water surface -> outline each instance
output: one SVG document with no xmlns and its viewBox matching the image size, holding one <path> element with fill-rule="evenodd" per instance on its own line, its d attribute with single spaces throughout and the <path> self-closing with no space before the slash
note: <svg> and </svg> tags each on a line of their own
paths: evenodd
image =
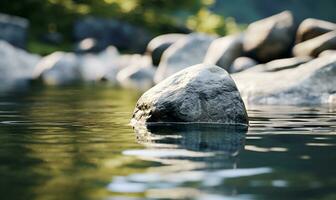
<svg viewBox="0 0 336 200">
<path fill-rule="evenodd" d="M 0 190 L 2 199 L 110 199 L 136 200 L 141 199 L 307 199 L 336 199 L 336 108 L 329 106 L 300 107 L 288 106 L 249 106 L 250 127 L 247 133 L 218 127 L 154 127 L 136 134 L 128 124 L 136 101 L 140 94 L 133 91 L 121 90 L 102 85 L 89 85 L 69 87 L 35 87 L 23 92 L 0 94 Z"/>
</svg>

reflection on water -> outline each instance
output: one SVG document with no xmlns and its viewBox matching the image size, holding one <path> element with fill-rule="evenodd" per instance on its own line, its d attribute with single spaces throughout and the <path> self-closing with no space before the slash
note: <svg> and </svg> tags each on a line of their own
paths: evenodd
<svg viewBox="0 0 336 200">
<path fill-rule="evenodd" d="M 0 98 L 0 191 L 3 199 L 166 199 L 336 199 L 336 172 L 336 109 L 332 107 L 255 106 L 248 109 L 251 126 L 247 132 L 226 127 L 208 127 L 192 125 L 181 125 L 154 126 L 144 129 L 133 130 L 128 124 L 130 117 L 139 94 L 132 91 L 120 90 L 101 85 L 52 88 L 33 88 L 25 94 L 3 94 Z"/>
</svg>

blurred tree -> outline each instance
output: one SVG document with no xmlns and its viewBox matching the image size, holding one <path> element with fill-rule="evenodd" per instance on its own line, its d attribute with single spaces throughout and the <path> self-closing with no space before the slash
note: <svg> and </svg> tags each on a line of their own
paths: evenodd
<svg viewBox="0 0 336 200">
<path fill-rule="evenodd" d="M 147 0 L 22 0 L 18 1 L 8 0 L 0 0 L 0 12 L 21 16 L 30 20 L 32 32 L 34 36 L 44 33 L 58 31 L 63 33 L 69 40 L 71 37 L 72 26 L 74 21 L 86 15 L 90 15 L 109 18 L 113 18 L 122 20 L 145 27 L 155 34 L 178 31 L 184 31 L 188 28 L 197 31 L 201 31 L 211 33 L 225 34 L 227 32 L 225 24 L 226 22 L 222 16 L 213 13 L 208 8 L 216 2 L 213 0 Z"/>
</svg>

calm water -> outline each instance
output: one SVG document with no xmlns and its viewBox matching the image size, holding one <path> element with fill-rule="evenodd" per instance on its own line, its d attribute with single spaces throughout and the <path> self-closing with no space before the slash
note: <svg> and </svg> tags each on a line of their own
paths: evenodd
<svg viewBox="0 0 336 200">
<path fill-rule="evenodd" d="M 139 95 L 131 91 L 112 89 L 107 86 L 80 86 L 68 88 L 33 88 L 25 93 L 15 94 L 3 94 L 0 98 L 0 185 L 1 199 L 77 199 L 131 200 L 146 199 L 294 199 L 336 199 L 336 108 L 324 107 L 253 106 L 248 109 L 251 126 L 246 134 L 241 132 L 217 127 L 179 127 L 175 126 L 153 127 L 136 135 L 128 124 L 134 106 Z"/>
</svg>

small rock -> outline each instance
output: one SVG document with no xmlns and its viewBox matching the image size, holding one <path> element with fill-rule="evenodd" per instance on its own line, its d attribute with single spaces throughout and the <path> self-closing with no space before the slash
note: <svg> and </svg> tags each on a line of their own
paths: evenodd
<svg viewBox="0 0 336 200">
<path fill-rule="evenodd" d="M 264 70 L 269 72 L 278 71 L 286 69 L 294 68 L 300 65 L 310 61 L 313 60 L 311 59 L 313 58 L 305 56 L 307 57 L 297 57 L 281 59 L 274 60 L 267 63 L 262 66 L 264 66 Z"/>
<path fill-rule="evenodd" d="M 293 54 L 296 56 L 309 56 L 316 57 L 323 51 L 331 49 L 336 49 L 336 29 L 335 31 L 329 32 L 314 38 L 298 44 L 294 46 L 293 50 Z"/>
<path fill-rule="evenodd" d="M 93 54 L 87 54 L 79 56 L 78 57 L 78 70 L 81 81 L 86 81 L 93 82 L 102 80 L 108 70 L 108 65 L 101 59 L 95 55 Z"/>
<path fill-rule="evenodd" d="M 129 54 L 124 54 L 113 60 L 107 62 L 110 66 L 107 72 L 104 77 L 106 80 L 113 84 L 118 84 L 117 75 L 121 69 L 122 70 L 131 66 L 135 66 L 141 68 L 141 67 L 145 67 L 152 66 L 151 59 L 151 57 L 147 55 L 133 54 L 127 55 Z"/>
<path fill-rule="evenodd" d="M 249 25 L 245 34 L 243 45 L 244 50 L 251 56 L 257 60 L 261 62 L 267 62 L 271 60 L 283 57 L 290 53 L 290 49 L 294 42 L 295 32 L 295 25 L 294 20 L 292 14 L 288 11 L 284 11 L 279 14 L 254 22 Z"/>
<path fill-rule="evenodd" d="M 153 66 L 141 67 L 140 67 L 136 65 L 134 66 L 130 66 L 123 69 L 118 73 L 116 79 L 117 77 L 118 82 L 121 86 L 125 88 L 136 89 L 142 91 L 144 91 L 150 88 L 154 85 L 153 79 L 156 67 L 155 69 Z"/>
<path fill-rule="evenodd" d="M 236 73 L 242 71 L 243 71 L 254 66 L 258 64 L 254 59 L 247 57 L 239 57 L 235 59 L 230 68 L 230 73 Z"/>
<path fill-rule="evenodd" d="M 161 58 L 162 55 L 165 50 L 174 43 L 180 39 L 186 37 L 186 35 L 184 34 L 179 34 L 175 33 L 173 34 L 166 34 L 158 36 L 151 40 L 147 46 L 147 51 L 151 56 L 153 65 L 155 66 L 159 65 Z"/>
<path fill-rule="evenodd" d="M 0 40 L 0 80 L 1 78 L 0 90 L 6 89 L 14 84 L 18 81 L 31 79 L 35 66 L 40 60 L 40 56 L 29 53 L 21 49 L 15 47 L 6 41 Z"/>
<path fill-rule="evenodd" d="M 204 60 L 204 63 L 214 64 L 221 67 L 226 70 L 230 71 L 230 67 L 232 63 L 237 57 L 242 56 L 243 53 L 242 48 L 242 40 L 243 36 L 242 35 L 238 35 L 236 36 L 227 36 L 220 38 L 217 39 L 212 42 L 208 50 Z"/>
<path fill-rule="evenodd" d="M 336 24 L 327 21 L 310 18 L 306 19 L 299 25 L 296 36 L 296 43 L 300 43 L 307 40 L 311 39 L 323 34 L 331 31 L 336 30 Z"/>
<path fill-rule="evenodd" d="M 183 69 L 192 65 L 198 64 L 203 62 L 206 52 L 208 48 L 211 43 L 215 38 L 210 36 L 204 35 L 204 34 L 192 33 L 172 45 L 164 52 L 160 63 L 154 77 L 154 83 L 158 83 L 173 74 Z"/>
<path fill-rule="evenodd" d="M 237 126 L 226 126 L 210 124 L 171 124 L 168 123 L 164 124 L 159 124 L 147 126 L 137 127 L 134 129 L 139 143 L 156 148 L 165 147 L 165 146 L 174 144 L 179 148 L 188 149 L 188 150 L 205 152 L 210 151 L 220 151 L 236 157 L 239 152 L 244 149 L 245 138 L 245 134 L 247 130 Z M 215 162 L 228 164 L 229 160 L 225 155 L 222 160 L 217 158 Z M 170 136 L 172 135 L 176 136 L 173 141 L 170 137 L 161 137 L 164 136 Z"/>
<path fill-rule="evenodd" d="M 217 123 L 237 125 L 248 125 L 248 117 L 242 100 L 234 82 L 225 70 L 215 65 L 209 64 L 199 64 L 187 68 L 171 76 L 158 84 L 143 94 L 138 101 L 135 108 L 132 121 L 133 125 L 155 122 L 188 122 L 211 123 Z"/>
<path fill-rule="evenodd" d="M 17 47 L 25 49 L 27 41 L 27 37 L 29 25 L 29 21 L 23 18 L 15 16 L 12 16 L 0 13 L 0 40 L 4 40 Z"/>
<path fill-rule="evenodd" d="M 67 84 L 81 80 L 79 68 L 79 60 L 76 55 L 72 53 L 59 52 L 55 52 L 45 57 L 37 64 L 34 74 L 33 79 L 41 79 L 45 83 L 49 85 L 60 85 Z"/>
<path fill-rule="evenodd" d="M 102 44 L 97 41 L 96 39 L 92 38 L 86 38 L 81 41 L 76 45 L 75 50 L 76 53 L 97 53 L 102 51 L 106 48 L 106 44 Z"/>
<path fill-rule="evenodd" d="M 242 96 L 246 103 L 253 104 L 320 104 L 324 102 L 326 98 L 335 92 L 336 78 L 336 56 L 330 56 L 318 58 L 294 68 L 272 72 L 265 71 L 262 65 L 254 67 L 239 73 L 233 74 L 232 77 L 235 81 Z"/>
</svg>

